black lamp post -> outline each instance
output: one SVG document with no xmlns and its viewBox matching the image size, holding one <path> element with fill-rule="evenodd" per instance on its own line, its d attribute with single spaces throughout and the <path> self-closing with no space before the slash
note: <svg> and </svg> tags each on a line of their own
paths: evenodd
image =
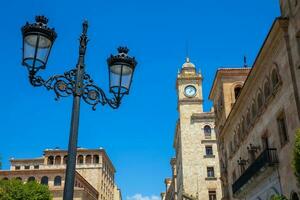
<svg viewBox="0 0 300 200">
<path fill-rule="evenodd" d="M 36 74 L 41 70 L 45 69 L 52 46 L 57 36 L 55 30 L 47 27 L 48 19 L 43 16 L 36 16 L 36 23 L 30 24 L 28 22 L 22 27 L 23 41 L 23 52 L 22 65 L 26 66 L 29 72 L 29 81 L 34 87 L 43 86 L 48 90 L 53 90 L 56 96 L 56 100 L 62 97 L 73 95 L 73 104 L 68 151 L 68 155 L 63 200 L 69 200 L 73 199 L 74 187 L 74 183 L 76 164 L 77 145 L 79 118 L 80 102 L 81 98 L 87 103 L 91 105 L 94 111 L 97 104 L 108 105 L 115 109 L 119 107 L 122 98 L 125 94 L 129 94 L 130 88 L 135 67 L 137 63 L 134 57 L 127 56 L 129 49 L 125 47 L 118 47 L 119 54 L 114 56 L 112 55 L 107 59 L 109 74 L 109 90 L 113 95 L 113 99 L 108 99 L 102 89 L 95 85 L 93 81 L 85 71 L 84 59 L 88 40 L 87 33 L 88 25 L 87 21 L 82 22 L 83 30 L 80 37 L 79 56 L 76 68 L 66 72 L 61 75 L 55 75 L 45 80 Z"/>
</svg>

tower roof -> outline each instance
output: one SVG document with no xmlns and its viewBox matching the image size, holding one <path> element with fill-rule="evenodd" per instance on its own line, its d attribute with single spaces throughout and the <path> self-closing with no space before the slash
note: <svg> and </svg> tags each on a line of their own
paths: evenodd
<svg viewBox="0 0 300 200">
<path fill-rule="evenodd" d="M 182 66 L 182 68 L 195 68 L 195 65 L 194 64 L 190 62 L 190 58 L 188 57 L 186 57 L 186 61 Z"/>
</svg>

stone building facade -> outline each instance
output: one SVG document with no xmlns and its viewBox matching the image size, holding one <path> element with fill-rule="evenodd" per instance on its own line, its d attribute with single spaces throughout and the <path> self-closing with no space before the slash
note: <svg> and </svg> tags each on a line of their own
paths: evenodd
<svg viewBox="0 0 300 200">
<path fill-rule="evenodd" d="M 203 112 L 202 79 L 201 73 L 196 72 L 196 67 L 187 59 L 183 65 L 177 77 L 176 87 L 178 95 L 178 105 L 179 119 L 176 124 L 173 148 L 174 146 L 176 157 L 171 159 L 172 176 L 173 177 L 165 180 L 166 188 L 166 192 L 162 194 L 162 199 L 169 200 L 197 199 L 206 200 L 214 200 L 222 198 L 222 191 L 221 193 L 219 162 L 216 139 L 216 136 L 214 132 L 214 112 Z"/>
<path fill-rule="evenodd" d="M 115 183 L 114 174 L 115 176 L 115 169 L 104 149 L 90 149 L 78 148 L 77 153 L 77 162 L 76 167 L 74 199 L 79 200 L 121 200 L 121 194 Z M 52 193 L 55 200 L 62 200 L 63 196 L 63 192 L 67 157 L 67 151 L 59 149 L 46 149 L 44 152 L 43 157 L 31 159 L 10 159 L 11 163 L 10 170 L 0 170 L 0 179 L 12 179 L 14 178 L 19 179 L 25 182 L 34 180 L 38 182 L 49 186 L 49 188 Z"/>
<path fill-rule="evenodd" d="M 300 74 L 300 4 L 297 0 L 281 0 L 280 3 L 282 15 L 275 20 L 257 56 L 252 68 L 220 68 L 216 74 L 209 98 L 213 101 L 216 119 L 215 124 L 217 135 L 221 169 L 222 188 L 225 200 L 239 199 L 254 200 L 269 200 L 274 194 L 283 194 L 290 199 L 298 200 L 300 193 L 292 167 L 292 154 L 296 131 L 300 126 L 300 104 L 299 100 Z"/>
</svg>

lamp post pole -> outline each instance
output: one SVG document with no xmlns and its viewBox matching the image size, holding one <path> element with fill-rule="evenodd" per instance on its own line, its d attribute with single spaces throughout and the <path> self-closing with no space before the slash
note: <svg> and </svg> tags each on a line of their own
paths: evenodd
<svg viewBox="0 0 300 200">
<path fill-rule="evenodd" d="M 87 21 L 84 21 L 83 26 L 83 31 L 80 37 L 79 55 L 78 62 L 76 66 L 76 71 L 75 86 L 74 90 L 72 111 L 70 131 L 69 141 L 68 148 L 68 155 L 66 173 L 63 200 L 69 200 L 73 199 L 74 189 L 74 185 L 76 165 L 77 149 L 78 134 L 79 122 L 80 104 L 82 89 L 83 82 L 82 77 L 85 71 L 84 57 L 85 55 L 87 42 L 87 34 L 86 36 L 88 25 Z"/>
<path fill-rule="evenodd" d="M 88 24 L 85 20 L 82 25 L 83 30 L 80 37 L 79 52 L 79 57 L 77 63 L 76 68 L 68 71 L 61 75 L 55 75 L 45 80 L 36 73 L 46 68 L 47 61 L 54 41 L 57 35 L 55 31 L 47 26 L 48 19 L 43 16 L 36 16 L 36 23 L 32 24 L 27 23 L 22 27 L 23 41 L 23 56 L 22 63 L 28 70 L 30 83 L 35 87 L 43 86 L 48 90 L 54 90 L 57 100 L 62 97 L 73 96 L 73 101 L 68 149 L 67 165 L 66 167 L 64 191 L 63 200 L 71 200 L 73 199 L 76 168 L 77 146 L 79 122 L 80 104 L 82 98 L 88 104 L 95 110 L 98 104 L 105 105 L 107 104 L 114 109 L 118 108 L 124 95 L 129 94 L 130 88 L 135 67 L 137 63 L 134 57 L 128 56 L 128 47 L 118 47 L 119 54 L 114 56 L 112 54 L 107 60 L 109 72 L 109 91 L 115 96 L 111 99 L 107 98 L 104 91 L 94 83 L 90 76 L 85 71 L 85 65 L 84 61 L 88 39 L 87 34 Z"/>
</svg>

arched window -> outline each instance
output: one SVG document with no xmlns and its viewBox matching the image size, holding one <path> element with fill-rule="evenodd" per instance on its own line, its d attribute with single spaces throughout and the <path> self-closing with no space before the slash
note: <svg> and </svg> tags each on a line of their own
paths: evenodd
<svg viewBox="0 0 300 200">
<path fill-rule="evenodd" d="M 247 125 L 247 119 L 246 121 L 245 117 L 243 117 L 242 122 L 242 135 L 245 136 L 246 134 L 246 133 L 247 129 L 246 131 Z M 243 141 L 244 136 L 242 139 Z"/>
<path fill-rule="evenodd" d="M 247 119 L 246 120 L 247 124 L 247 128 L 249 128 L 251 123 L 250 112 L 249 110 L 247 113 Z"/>
<path fill-rule="evenodd" d="M 241 141 L 243 136 L 242 137 L 243 133 L 242 128 L 242 123 L 239 125 L 237 137 L 238 142 L 238 146 L 239 145 Z"/>
<path fill-rule="evenodd" d="M 61 156 L 56 156 L 55 159 L 55 165 L 60 165 L 61 163 Z"/>
<path fill-rule="evenodd" d="M 92 156 L 91 155 L 87 155 L 85 161 L 86 159 L 86 164 L 91 164 L 92 162 Z"/>
<path fill-rule="evenodd" d="M 6 177 L 5 177 L 1 180 L 10 180 Z"/>
<path fill-rule="evenodd" d="M 240 94 L 242 88 L 243 87 L 239 85 L 234 88 L 235 100 L 237 99 Z"/>
<path fill-rule="evenodd" d="M 28 178 L 27 182 L 34 181 L 35 181 L 35 177 L 32 176 Z"/>
<path fill-rule="evenodd" d="M 278 84 L 279 82 L 279 79 L 278 74 L 276 69 L 273 69 L 271 76 L 272 80 L 272 85 L 274 89 Z"/>
<path fill-rule="evenodd" d="M 233 143 L 234 142 L 230 141 L 230 153 L 231 155 L 234 151 Z"/>
<path fill-rule="evenodd" d="M 49 156 L 47 160 L 47 164 L 49 165 L 53 165 L 54 163 L 54 157 L 53 156 Z"/>
<path fill-rule="evenodd" d="M 266 98 L 267 100 L 270 95 L 271 94 L 269 81 L 266 81 L 264 85 L 264 94 L 265 100 Z"/>
<path fill-rule="evenodd" d="M 252 119 L 254 120 L 256 117 L 257 112 L 256 107 L 255 101 L 253 101 L 252 106 L 252 110 L 251 108 L 252 112 Z"/>
<path fill-rule="evenodd" d="M 84 161 L 83 156 L 84 155 L 79 155 L 77 159 L 77 164 L 83 164 Z"/>
<path fill-rule="evenodd" d="M 18 180 L 22 181 L 22 178 L 21 177 L 17 177 L 16 180 Z"/>
<path fill-rule="evenodd" d="M 290 199 L 293 200 L 299 200 L 299 198 L 296 192 L 292 192 L 291 197 Z"/>
<path fill-rule="evenodd" d="M 67 156 L 66 154 L 63 158 L 63 164 L 67 164 Z"/>
<path fill-rule="evenodd" d="M 54 186 L 61 186 L 61 176 L 56 176 L 54 179 Z"/>
<path fill-rule="evenodd" d="M 234 137 L 234 147 L 236 151 L 238 144 L 238 136 L 235 132 Z"/>
<path fill-rule="evenodd" d="M 43 176 L 41 179 L 41 184 L 46 185 L 48 185 L 48 177 L 47 176 Z"/>
<path fill-rule="evenodd" d="M 261 109 L 263 105 L 263 100 L 261 92 L 259 92 L 257 97 L 257 101 L 258 109 Z"/>
<path fill-rule="evenodd" d="M 211 136 L 211 127 L 209 125 L 205 125 L 204 128 L 204 132 L 205 138 L 210 138 Z"/>
<path fill-rule="evenodd" d="M 99 163 L 99 156 L 97 155 L 93 155 L 93 163 Z"/>
</svg>

